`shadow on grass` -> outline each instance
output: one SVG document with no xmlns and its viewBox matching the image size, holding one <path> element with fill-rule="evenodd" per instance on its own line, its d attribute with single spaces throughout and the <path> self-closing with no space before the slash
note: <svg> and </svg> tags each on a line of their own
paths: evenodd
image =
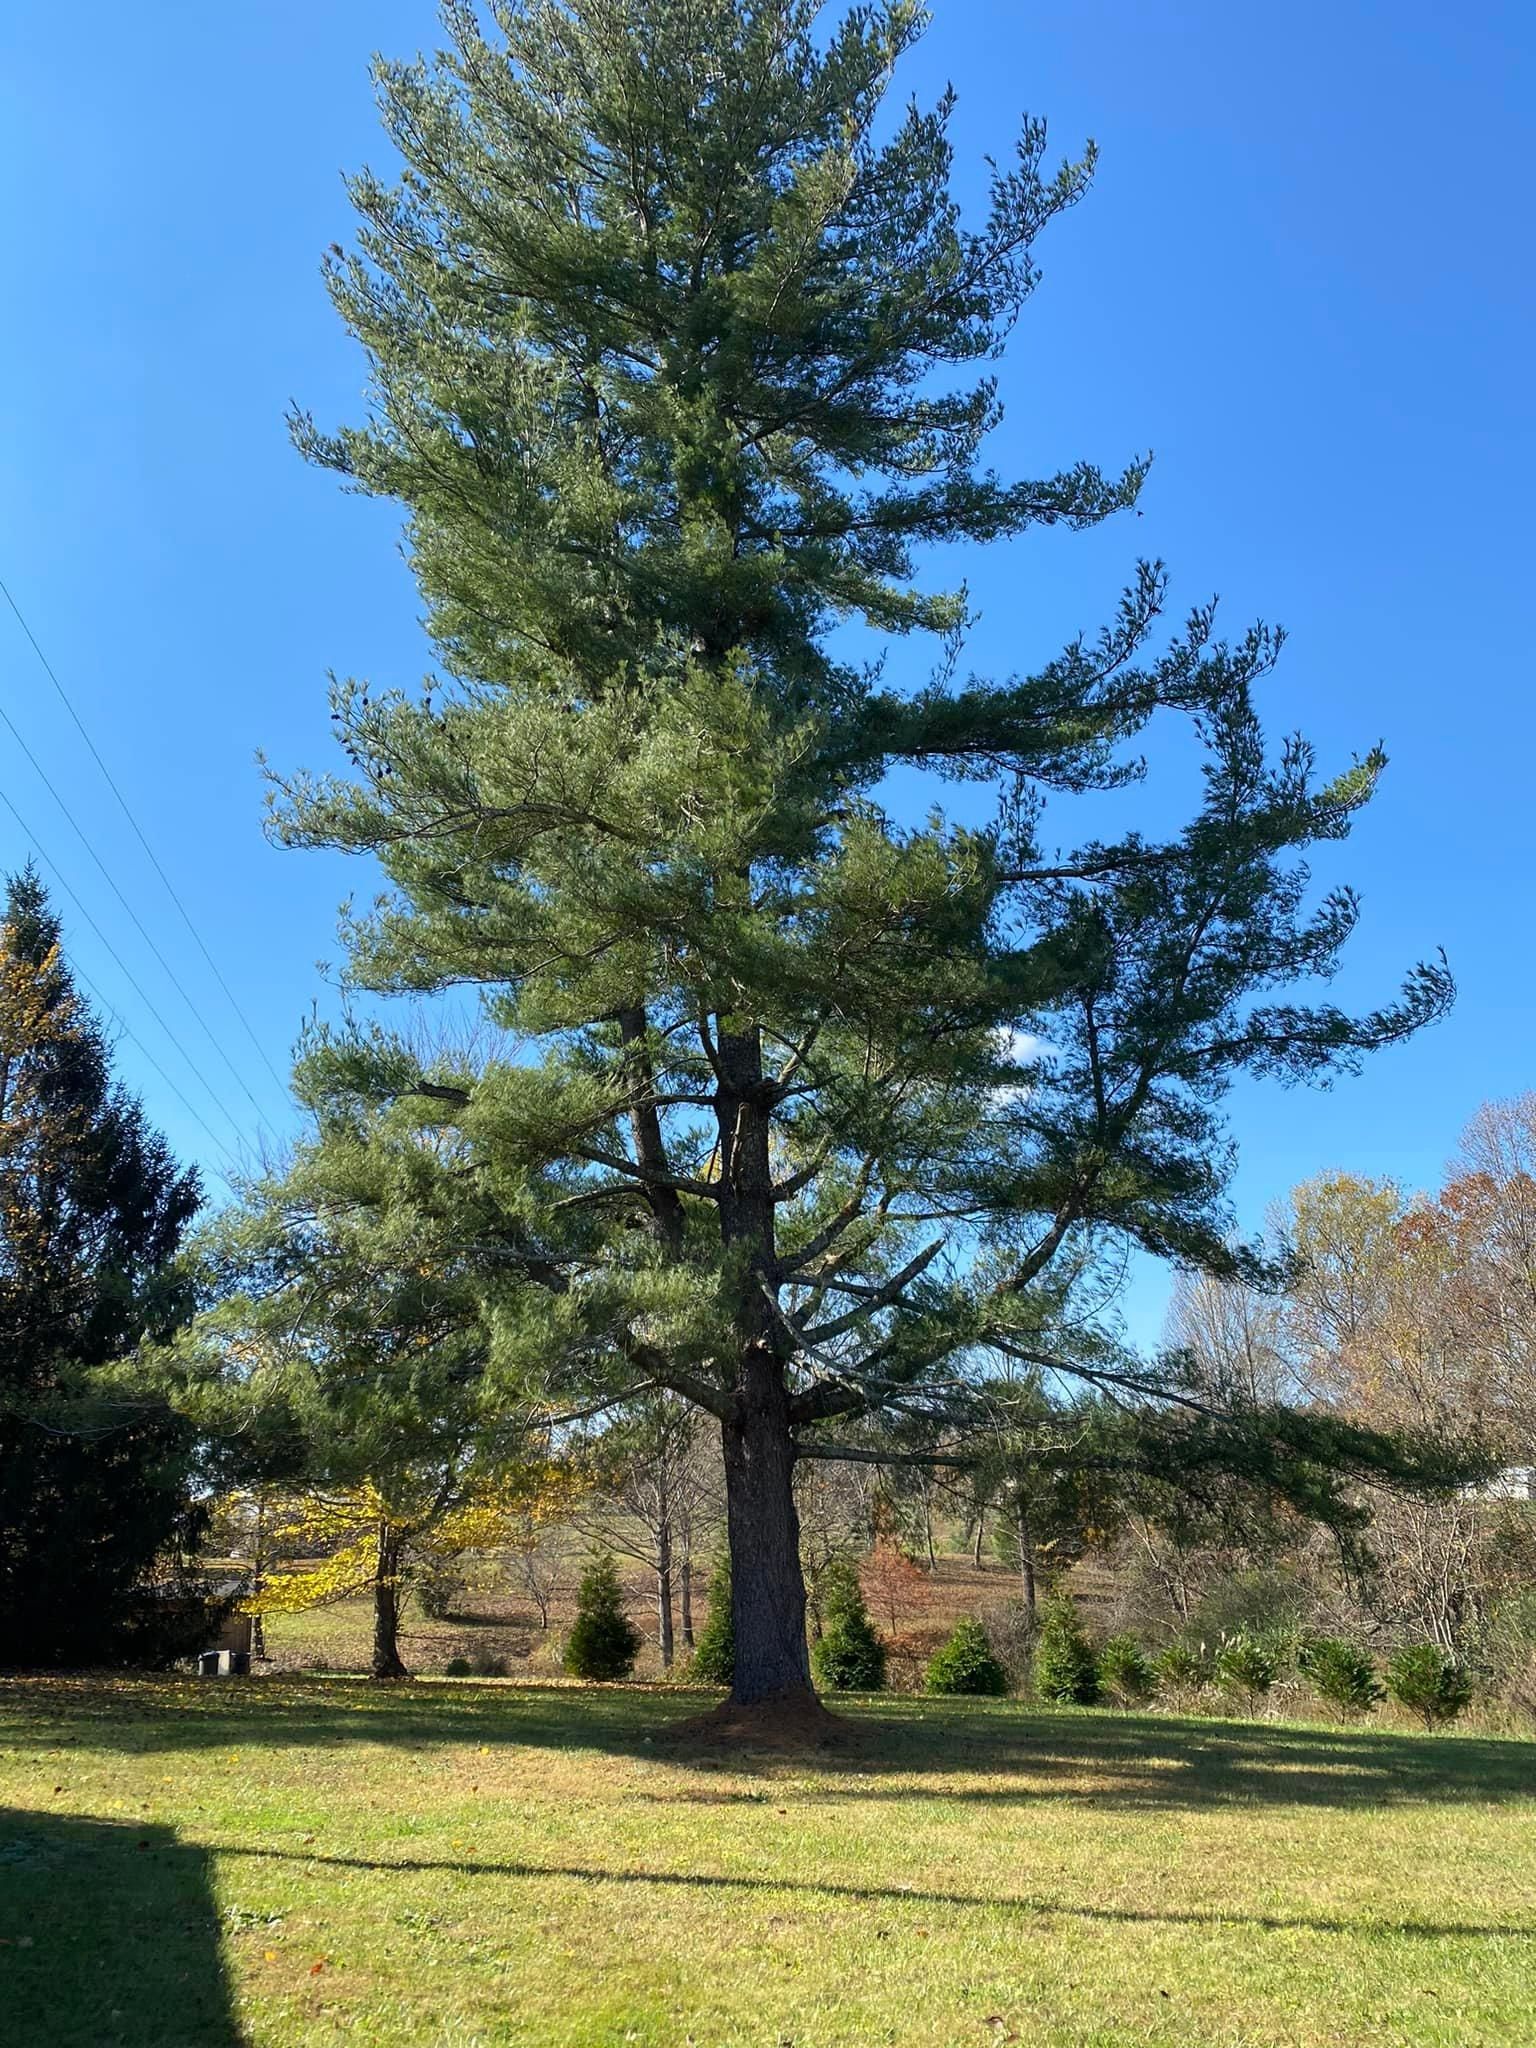
<svg viewBox="0 0 1536 2048">
<path fill-rule="evenodd" d="M 1297 1931 L 1353 1937 L 1378 1934 L 1417 1940 L 1487 1939 L 1536 1941 L 1536 1927 L 1518 1924 L 1448 1922 L 1206 1911 L 1164 1911 L 1062 1902 L 1042 1895 L 983 1894 L 951 1890 L 853 1885 L 772 1873 L 759 1877 L 672 1871 L 610 1870 L 592 1867 L 474 1860 L 378 1860 L 342 1855 L 300 1853 L 252 1846 L 222 1849 L 221 1854 L 393 1875 L 436 1873 L 544 1882 L 559 1879 L 597 1886 L 609 1884 L 714 1890 L 763 1896 L 780 1892 L 804 1894 L 819 1901 L 989 1910 L 1096 1923 L 1223 1928 L 1269 1932 Z"/>
<path fill-rule="evenodd" d="M 0 1807 L 0 2038 L 50 2048 L 238 2048 L 243 2038 L 236 2024 L 219 1946 L 219 1925 L 205 1851 L 179 1842 L 172 1831 Z"/>
<path fill-rule="evenodd" d="M 645 1759 L 689 1770 L 687 1784 L 651 1796 L 720 1801 L 709 1781 L 732 1775 L 814 1776 L 817 1797 L 931 1798 L 962 1803 L 1001 1804 L 1056 1799 L 1120 1808 L 1190 1809 L 1229 1804 L 1363 1808 L 1410 1803 L 1484 1803 L 1536 1798 L 1536 1744 L 1502 1739 L 1188 1719 L 1095 1710 L 1046 1710 L 1014 1702 L 938 1702 L 902 1696 L 847 1704 L 849 1740 L 828 1749 L 771 1754 L 721 1747 L 697 1754 L 667 1736 L 705 1697 L 674 1688 L 437 1684 L 390 1686 L 342 1679 L 213 1681 L 40 1678 L 0 1682 L 0 1719 L 23 1727 L 30 1742 L 151 1754 L 258 1743 L 279 1747 L 499 1745 Z"/>
</svg>

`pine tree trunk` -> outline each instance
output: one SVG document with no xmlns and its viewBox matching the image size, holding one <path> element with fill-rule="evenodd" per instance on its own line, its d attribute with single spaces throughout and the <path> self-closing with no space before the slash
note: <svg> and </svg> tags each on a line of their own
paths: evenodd
<svg viewBox="0 0 1536 2048">
<path fill-rule="evenodd" d="M 695 1645 L 695 1638 L 692 1607 L 692 1592 L 693 1570 L 690 1549 L 684 1549 L 679 1571 L 682 1639 L 685 1647 L 691 1651 Z"/>
<path fill-rule="evenodd" d="M 979 1571 L 982 1567 L 983 1560 L 982 1555 L 985 1524 L 985 1508 L 978 1511 L 975 1527 L 974 1554 L 975 1568 Z"/>
<path fill-rule="evenodd" d="M 732 1707 L 774 1705 L 816 1707 L 805 1632 L 805 1593 L 793 1483 L 795 1456 L 786 1373 L 773 1306 L 775 1225 L 769 1115 L 764 1098 L 761 1037 L 755 1026 L 732 1032 L 722 1022 L 717 1041 L 720 1207 L 724 1240 L 742 1255 L 742 1288 L 736 1317 L 739 1340 L 732 1411 L 722 1425 L 735 1647 Z"/>
<path fill-rule="evenodd" d="M 793 1454 L 781 1386 L 777 1405 L 765 1389 L 738 1422 L 723 1426 L 735 1650 L 734 1705 L 813 1699 L 806 1637 L 804 1585 L 800 1559 L 798 1518 L 793 1495 Z"/>
<path fill-rule="evenodd" d="M 397 1679 L 410 1677 L 399 1651 L 398 1636 L 400 1609 L 398 1580 L 401 1546 L 401 1537 L 387 1522 L 379 1525 L 374 1595 L 374 1634 L 372 1676 L 376 1679 Z"/>
</svg>

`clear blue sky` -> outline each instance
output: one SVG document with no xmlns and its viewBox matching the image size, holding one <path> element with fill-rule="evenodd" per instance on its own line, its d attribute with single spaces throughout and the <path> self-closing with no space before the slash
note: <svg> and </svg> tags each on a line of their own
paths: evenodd
<svg viewBox="0 0 1536 2048">
<path fill-rule="evenodd" d="M 1536 14 L 1527 4 L 1301 0 L 1288 8 L 1093 0 L 1049 11 L 1006 0 L 943 0 L 904 83 L 921 98 L 955 82 L 959 164 L 972 189 L 984 150 L 1006 151 L 1019 110 L 1045 113 L 1063 150 L 1092 134 L 1104 153 L 1097 192 L 1041 246 L 1045 280 L 1006 361 L 998 466 L 1025 472 L 1155 450 L 1143 514 L 1086 537 L 1048 537 L 964 565 L 984 615 L 972 649 L 977 666 L 1028 667 L 1104 616 L 1138 552 L 1166 558 L 1181 605 L 1219 591 L 1233 629 L 1255 614 L 1285 622 L 1293 638 L 1269 701 L 1275 731 L 1302 727 L 1333 760 L 1385 738 L 1393 764 L 1371 816 L 1320 872 L 1360 886 L 1367 916 L 1339 990 L 1352 1001 L 1387 992 L 1413 957 L 1443 944 L 1462 985 L 1454 1020 L 1327 1094 L 1245 1087 L 1231 1103 L 1244 1158 L 1235 1194 L 1247 1224 L 1296 1179 L 1334 1165 L 1432 1183 L 1479 1101 L 1536 1085 L 1530 815 L 1536 444 L 1531 243 Z M 257 747 L 286 764 L 328 764 L 327 668 L 410 684 L 429 664 L 390 509 L 347 497 L 290 452 L 281 419 L 291 397 L 328 422 L 358 415 L 361 366 L 321 293 L 320 252 L 350 232 L 339 172 L 383 155 L 365 70 L 372 48 L 404 55 L 434 40 L 434 15 L 418 0 L 56 6 L 13 0 L 0 21 L 0 275 L 0 567 L 279 1070 L 331 957 L 337 900 L 370 876 L 336 859 L 272 851 L 261 838 Z M 278 1130 L 288 1105 L 235 1021 L 9 614 L 0 610 L 0 696 Z M 106 1000 L 232 1146 L 257 1119 L 3 727 L 0 782 L 214 1086 L 232 1131 L 67 898 L 69 948 Z M 142 1053 L 125 1038 L 120 1066 L 182 1151 L 217 1169 L 220 1155 Z M 0 806 L 0 865 L 18 865 L 30 842 Z M 1155 1329 L 1159 1290 L 1138 1281 L 1132 1326 Z"/>
</svg>

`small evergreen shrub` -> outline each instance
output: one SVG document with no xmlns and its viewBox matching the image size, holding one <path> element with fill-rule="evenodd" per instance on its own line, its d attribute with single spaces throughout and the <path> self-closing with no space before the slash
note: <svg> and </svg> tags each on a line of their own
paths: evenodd
<svg viewBox="0 0 1536 2048">
<path fill-rule="evenodd" d="M 1073 1601 L 1065 1594 L 1053 1598 L 1045 1608 L 1034 1659 L 1034 1684 L 1037 1697 L 1044 1703 L 1092 1705 L 1101 1697 L 1095 1654 L 1080 1624 Z"/>
<path fill-rule="evenodd" d="M 1175 1642 L 1167 1647 L 1154 1661 L 1154 1671 L 1158 1682 L 1172 1690 L 1192 1692 L 1202 1687 L 1211 1675 L 1208 1661 L 1203 1650 L 1187 1643 Z"/>
<path fill-rule="evenodd" d="M 716 1565 L 709 1584 L 707 1613 L 704 1625 L 697 1638 L 688 1674 L 699 1682 L 727 1687 L 734 1684 L 734 1631 L 729 1560 L 723 1557 Z"/>
<path fill-rule="evenodd" d="M 833 1691 L 872 1691 L 882 1689 L 885 1683 L 886 1649 L 874 1628 L 866 1608 L 856 1569 L 850 1562 L 831 1566 L 825 1576 L 823 1597 L 824 1633 L 812 1649 L 812 1668 L 819 1684 Z"/>
<path fill-rule="evenodd" d="M 589 1680 L 619 1680 L 630 1676 L 642 1640 L 639 1632 L 625 1612 L 616 1564 L 611 1554 L 601 1553 L 591 1559 L 580 1581 L 577 1599 L 577 1616 L 566 1642 L 563 1657 L 564 1668 L 573 1676 Z"/>
<path fill-rule="evenodd" d="M 1133 1636 L 1125 1633 L 1107 1639 L 1099 1653 L 1098 1676 L 1101 1691 L 1124 1704 L 1136 1704 L 1150 1697 L 1156 1687 L 1156 1674 L 1151 1663 Z"/>
<path fill-rule="evenodd" d="M 1421 1643 L 1398 1651 L 1387 1664 L 1386 1685 L 1395 1701 L 1420 1717 L 1428 1730 L 1451 1722 L 1468 1706 L 1472 1696 L 1472 1682 L 1464 1667 L 1433 1644 Z"/>
<path fill-rule="evenodd" d="M 948 1640 L 928 1663 L 924 1689 L 932 1695 L 1005 1697 L 1009 1689 L 1007 1675 L 1002 1665 L 993 1654 L 987 1634 L 978 1620 L 967 1616 L 959 1622 Z"/>
<path fill-rule="evenodd" d="M 472 1675 L 472 1668 L 468 1658 L 460 1655 L 450 1659 L 444 1667 L 445 1675 L 451 1678 L 466 1678 Z"/>
<path fill-rule="evenodd" d="M 1384 1695 L 1371 1658 L 1357 1646 L 1341 1638 L 1316 1637 L 1303 1644 L 1298 1656 L 1298 1668 L 1321 1700 L 1348 1718 L 1368 1713 Z"/>
<path fill-rule="evenodd" d="M 1280 1673 L 1282 1660 L 1274 1644 L 1258 1633 L 1239 1631 L 1226 1639 L 1219 1648 L 1215 1662 L 1216 1677 L 1228 1692 L 1242 1695 L 1251 1711 L 1256 1710 L 1261 1700 L 1271 1689 Z"/>
</svg>

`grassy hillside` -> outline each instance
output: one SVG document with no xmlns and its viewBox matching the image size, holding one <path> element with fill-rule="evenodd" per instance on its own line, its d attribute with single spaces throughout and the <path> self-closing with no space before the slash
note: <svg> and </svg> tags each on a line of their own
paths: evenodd
<svg viewBox="0 0 1536 2048">
<path fill-rule="evenodd" d="M 826 1754 L 743 1757 L 677 1747 L 667 1729 L 691 1703 L 675 1691 L 269 1679 L 250 1683 L 19 1681 L 0 1682 L 0 1987 L 6 2038 L 58 2048 L 289 2048 L 289 2044 L 698 2048 L 985 2043 L 1243 2048 L 1528 2042 L 1536 1968 L 1536 1745 L 1467 1736 L 1426 1737 L 890 1699 L 850 1707 L 852 1739 Z"/>
</svg>

